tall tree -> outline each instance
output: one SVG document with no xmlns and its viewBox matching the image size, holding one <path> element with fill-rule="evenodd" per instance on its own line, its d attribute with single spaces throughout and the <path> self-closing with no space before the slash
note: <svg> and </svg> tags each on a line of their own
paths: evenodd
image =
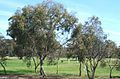
<svg viewBox="0 0 120 79">
<path fill-rule="evenodd" d="M 84 54 L 85 58 L 85 63 L 84 61 L 86 69 L 88 78 L 90 79 L 94 79 L 95 73 L 97 67 L 99 62 L 103 59 L 106 54 L 105 52 L 106 48 L 105 39 L 106 41 L 106 36 L 103 31 L 101 25 L 101 21 L 99 21 L 99 18 L 94 16 L 92 17 L 87 21 L 86 20 L 84 27 L 83 25 L 82 34 L 83 34 L 82 38 L 83 42 L 82 43 L 84 44 L 82 44 L 85 51 L 85 56 Z"/>
<path fill-rule="evenodd" d="M 81 66 L 84 60 L 84 52 L 82 42 L 82 26 L 83 28 L 82 24 L 78 24 L 74 29 L 71 35 L 71 37 L 68 44 L 68 48 L 67 48 L 69 51 L 68 55 L 70 56 L 68 57 L 72 57 L 77 58 L 77 59 L 79 62 L 79 76 L 81 76 Z"/>
<path fill-rule="evenodd" d="M 59 48 L 58 44 L 59 42 L 55 39 L 56 35 L 56 31 L 57 31 L 61 30 L 62 34 L 64 32 L 69 32 L 70 29 L 76 24 L 77 20 L 72 14 L 68 13 L 66 9 L 60 4 L 52 2 L 44 2 L 40 4 L 35 6 L 27 6 L 23 8 L 21 9 L 23 10 L 17 10 L 14 16 L 10 17 L 9 22 L 10 20 L 9 24 L 10 26 L 8 30 L 7 29 L 8 35 L 9 35 L 15 40 L 17 44 L 21 46 L 24 50 L 29 47 L 32 52 L 30 54 L 29 52 L 29 57 L 36 56 L 39 58 L 40 66 L 40 75 L 45 75 L 43 68 L 43 63 L 45 59 L 49 54 L 53 53 Z M 22 54 L 24 55 L 28 55 L 28 53 L 26 54 Z"/>
</svg>

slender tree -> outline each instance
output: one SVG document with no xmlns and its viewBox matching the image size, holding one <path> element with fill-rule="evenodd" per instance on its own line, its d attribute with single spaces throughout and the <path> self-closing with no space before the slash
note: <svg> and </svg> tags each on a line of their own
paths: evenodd
<svg viewBox="0 0 120 79">
<path fill-rule="evenodd" d="M 106 43 L 107 44 L 106 53 L 107 55 L 106 56 L 107 60 L 106 58 L 105 61 L 108 65 L 110 70 L 109 75 L 110 78 L 112 78 L 112 72 L 115 67 L 120 63 L 118 63 L 119 61 L 117 55 L 118 55 L 116 49 L 117 51 L 117 46 L 116 45 L 113 41 L 109 40 L 107 40 Z"/>
<path fill-rule="evenodd" d="M 84 61 L 86 69 L 88 78 L 90 79 L 94 79 L 95 75 L 95 72 L 98 65 L 101 60 L 105 57 L 106 53 L 105 52 L 106 48 L 105 39 L 106 41 L 106 36 L 103 31 L 101 27 L 101 22 L 100 22 L 98 17 L 92 16 L 94 17 L 91 17 L 87 22 L 86 20 L 84 27 L 83 25 L 82 34 L 83 34 L 82 38 L 83 42 L 82 41 L 83 45 L 82 43 L 85 53 L 85 63 Z"/>
<path fill-rule="evenodd" d="M 77 58 L 77 59 L 79 62 L 79 76 L 81 76 L 81 67 L 83 66 L 81 66 L 84 60 L 84 52 L 82 44 L 82 24 L 78 24 L 73 31 L 71 35 L 71 37 L 69 41 L 71 43 L 68 44 L 68 48 L 67 48 L 69 51 L 68 56 L 69 54 L 69 57 Z"/>
</svg>

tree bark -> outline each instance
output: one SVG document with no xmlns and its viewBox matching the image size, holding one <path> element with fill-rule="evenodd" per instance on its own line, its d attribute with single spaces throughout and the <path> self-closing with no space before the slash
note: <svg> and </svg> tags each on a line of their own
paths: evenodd
<svg viewBox="0 0 120 79">
<path fill-rule="evenodd" d="M 95 68 L 94 67 L 92 71 L 91 78 L 89 79 L 94 79 L 95 72 Z"/>
<path fill-rule="evenodd" d="M 110 68 L 109 78 L 111 79 L 112 77 L 112 70 L 114 69 Z"/>
<path fill-rule="evenodd" d="M 35 68 L 36 73 L 37 71 L 38 66 L 39 68 L 40 63 L 38 63 Z"/>
<path fill-rule="evenodd" d="M 93 68 L 90 72 L 87 65 L 86 67 L 87 73 L 88 78 L 90 79 L 94 79 L 95 75 L 95 73 L 96 67 L 93 67 Z"/>
<path fill-rule="evenodd" d="M 90 79 L 90 72 L 87 65 L 85 65 L 88 78 Z"/>
<path fill-rule="evenodd" d="M 79 62 L 79 76 L 81 76 L 81 62 Z"/>
<path fill-rule="evenodd" d="M 0 62 L 0 63 L 4 70 L 4 73 L 6 76 L 7 72 L 6 74 L 6 69 L 4 65 L 2 65 L 4 64 Z"/>
<path fill-rule="evenodd" d="M 40 75 L 46 76 L 45 75 L 43 67 L 43 60 L 44 59 L 40 58 Z"/>
<path fill-rule="evenodd" d="M 58 74 L 58 68 L 59 70 L 58 64 L 59 64 L 57 59 L 57 70 L 56 74 Z"/>
<path fill-rule="evenodd" d="M 32 57 L 34 65 L 34 69 L 36 74 L 36 65 L 37 67 L 36 62 L 34 58 L 34 57 Z"/>
</svg>

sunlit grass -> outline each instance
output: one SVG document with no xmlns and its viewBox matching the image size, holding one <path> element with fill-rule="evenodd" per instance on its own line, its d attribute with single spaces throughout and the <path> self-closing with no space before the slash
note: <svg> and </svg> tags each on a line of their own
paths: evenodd
<svg viewBox="0 0 120 79">
<path fill-rule="evenodd" d="M 34 71 L 34 66 L 32 62 L 32 65 L 29 67 L 27 67 L 25 62 L 22 61 L 24 60 L 20 60 L 16 58 L 11 58 L 6 61 L 6 66 L 7 74 L 25 74 L 32 75 L 36 75 L 36 73 Z M 59 75 L 64 76 L 78 76 L 79 70 L 78 71 L 79 67 L 79 63 L 76 61 L 72 61 L 68 60 L 67 62 L 67 59 L 63 59 L 61 57 L 61 60 L 60 60 L 59 61 L 58 70 L 59 70 L 58 74 L 59 72 Z M 47 74 L 52 74 L 56 75 L 57 69 L 57 65 L 47 65 L 47 61 L 45 61 L 44 65 L 44 69 Z M 96 74 L 96 76 L 109 76 L 109 68 L 107 67 L 103 68 L 101 67 L 97 67 Z M 120 75 L 120 71 L 116 71 L 114 68 L 113 73 L 114 76 L 118 76 Z M 84 77 L 86 75 L 85 70 L 83 64 L 82 66 L 82 76 Z M 0 67 L 0 74 L 3 74 L 4 73 L 2 67 Z M 38 67 L 37 72 L 39 72 L 39 68 Z M 61 61 L 62 59 L 64 61 L 62 63 Z"/>
</svg>

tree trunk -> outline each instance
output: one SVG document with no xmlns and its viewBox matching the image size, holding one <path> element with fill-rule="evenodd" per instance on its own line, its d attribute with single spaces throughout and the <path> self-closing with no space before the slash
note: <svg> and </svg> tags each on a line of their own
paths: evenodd
<svg viewBox="0 0 120 79">
<path fill-rule="evenodd" d="M 43 60 L 44 59 L 40 58 L 40 75 L 44 77 L 45 77 L 45 75 L 43 67 Z"/>
<path fill-rule="evenodd" d="M 41 58 L 40 61 L 40 75 L 43 75 L 43 62 Z"/>
<path fill-rule="evenodd" d="M 97 68 L 93 67 L 93 70 L 89 71 L 87 66 L 87 75 L 89 79 L 94 79 L 95 75 L 95 71 L 96 69 Z"/>
<path fill-rule="evenodd" d="M 81 76 L 81 62 L 79 62 L 79 76 Z"/>
<path fill-rule="evenodd" d="M 88 78 L 90 79 L 90 72 L 87 65 L 85 65 Z"/>
<path fill-rule="evenodd" d="M 4 64 L 0 62 L 0 63 L 4 70 L 4 74 L 6 75 L 6 69 L 4 65 L 2 65 Z"/>
<path fill-rule="evenodd" d="M 95 72 L 95 68 L 94 68 L 91 73 L 92 73 L 91 76 L 91 78 L 89 79 L 94 79 Z"/>
<path fill-rule="evenodd" d="M 36 65 L 37 67 L 36 62 L 34 58 L 35 57 L 32 57 L 34 65 L 34 70 L 36 74 Z"/>
<path fill-rule="evenodd" d="M 91 77 L 90 77 L 89 79 L 95 79 Z"/>
<path fill-rule="evenodd" d="M 58 59 L 57 61 L 57 70 L 56 74 L 58 74 L 58 68 L 59 70 L 58 66 L 59 62 L 58 64 Z"/>
<path fill-rule="evenodd" d="M 91 77 L 88 79 L 94 79 L 95 77 L 95 72 L 96 68 L 95 65 L 91 71 Z"/>
<path fill-rule="evenodd" d="M 35 68 L 35 72 L 37 72 L 37 68 L 39 67 L 40 63 L 38 63 Z"/>
<path fill-rule="evenodd" d="M 111 79 L 112 77 L 112 68 L 110 68 L 109 78 Z"/>
</svg>

